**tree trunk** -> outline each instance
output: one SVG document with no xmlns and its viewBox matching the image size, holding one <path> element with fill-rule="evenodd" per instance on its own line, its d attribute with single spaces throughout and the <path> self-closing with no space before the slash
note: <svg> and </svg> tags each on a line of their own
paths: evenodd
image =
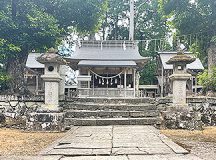
<svg viewBox="0 0 216 160">
<path fill-rule="evenodd" d="M 208 51 L 208 69 L 209 75 L 212 74 L 213 70 L 212 72 L 213 67 L 215 67 L 216 65 L 216 45 L 213 43 L 212 43 L 209 48 Z"/>
<path fill-rule="evenodd" d="M 24 77 L 24 71 L 26 62 L 28 55 L 28 51 L 20 51 L 22 52 L 16 55 L 18 56 L 15 56 L 8 58 L 7 65 L 7 73 L 10 75 L 11 79 L 9 86 L 10 88 L 11 93 L 24 94 L 28 92 L 26 84 Z"/>
<path fill-rule="evenodd" d="M 12 0 L 12 19 L 15 20 L 17 13 L 17 4 L 19 3 L 18 0 Z"/>
</svg>

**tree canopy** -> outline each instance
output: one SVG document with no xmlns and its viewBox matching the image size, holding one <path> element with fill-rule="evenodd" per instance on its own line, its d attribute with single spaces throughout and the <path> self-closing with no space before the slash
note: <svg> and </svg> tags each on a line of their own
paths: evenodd
<svg viewBox="0 0 216 160">
<path fill-rule="evenodd" d="M 11 79 L 16 79 L 16 83 L 10 88 L 20 90 L 21 86 L 23 82 L 22 76 L 25 63 L 29 52 L 30 52 L 34 49 L 39 52 L 46 51 L 47 48 L 54 47 L 57 43 L 60 38 L 68 33 L 68 27 L 73 26 L 77 28 L 77 30 L 83 33 L 88 33 L 97 31 L 101 23 L 103 13 L 106 9 L 106 0 L 83 0 L 81 4 L 79 0 L 2 0 L 0 3 L 0 36 L 1 46 L 0 55 L 1 61 L 5 66 L 6 71 L 11 75 Z"/>
<path fill-rule="evenodd" d="M 177 29 L 177 33 L 176 34 L 180 36 L 183 35 L 189 35 L 182 38 L 183 43 L 189 47 L 195 52 L 199 52 L 199 56 L 205 64 L 207 61 L 206 57 L 206 52 L 208 47 L 211 42 L 215 42 L 215 36 L 216 18 L 216 1 L 214 0 L 193 0 L 195 1 L 189 0 L 158 0 L 160 1 L 161 11 L 162 9 L 164 15 L 168 18 L 172 18 L 172 19 L 169 23 L 169 27 Z"/>
</svg>

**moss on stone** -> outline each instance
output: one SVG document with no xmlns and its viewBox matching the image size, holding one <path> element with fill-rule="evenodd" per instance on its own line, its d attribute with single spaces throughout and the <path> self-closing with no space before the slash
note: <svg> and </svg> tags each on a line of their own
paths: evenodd
<svg viewBox="0 0 216 160">
<path fill-rule="evenodd" d="M 181 53 L 179 53 L 175 56 L 169 59 L 166 63 L 169 64 L 182 63 L 189 64 L 195 61 L 196 59 L 197 58 L 193 58 L 187 55 L 184 55 L 186 54 L 179 52 Z"/>
<path fill-rule="evenodd" d="M 52 48 L 48 50 L 48 52 L 43 54 L 37 58 L 37 61 L 43 64 L 47 62 L 53 63 L 57 63 L 63 65 L 65 65 L 67 63 L 66 60 L 65 60 L 60 56 L 56 53 L 58 53 L 57 50 L 56 50 L 53 48 Z"/>
</svg>

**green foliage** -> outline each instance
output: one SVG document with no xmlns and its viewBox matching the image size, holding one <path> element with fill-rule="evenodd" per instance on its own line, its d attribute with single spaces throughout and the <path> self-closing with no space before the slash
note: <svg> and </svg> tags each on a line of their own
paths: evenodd
<svg viewBox="0 0 216 160">
<path fill-rule="evenodd" d="M 136 2 L 137 9 L 136 7 L 137 12 L 135 20 L 135 26 L 136 30 L 135 35 L 136 39 L 142 40 L 149 39 L 157 39 L 161 37 L 165 37 L 166 34 L 168 30 L 165 18 L 160 10 L 160 5 L 158 0 L 147 1 L 143 3 L 143 2 L 144 1 L 140 0 Z M 141 84 L 157 84 L 156 71 L 156 60 L 157 52 L 154 50 L 158 50 L 161 42 L 152 40 L 148 42 L 148 44 L 139 43 L 139 51 L 142 56 L 151 58 L 150 62 L 146 65 L 145 65 L 143 70 L 140 73 L 141 76 L 140 81 Z M 164 40 L 163 48 L 164 50 L 169 49 L 170 46 L 166 40 Z"/>
<path fill-rule="evenodd" d="M 142 40 L 145 39 L 157 39 L 163 37 L 165 37 L 165 35 L 167 31 L 166 20 L 160 10 L 160 6 L 158 0 L 145 1 L 143 2 L 142 0 L 138 0 L 136 3 L 136 9 L 137 15 L 136 13 L 135 23 L 136 33 L 135 35 L 136 39 Z"/>
<path fill-rule="evenodd" d="M 148 62 L 145 66 L 144 70 L 141 72 L 140 73 L 141 78 L 140 79 L 140 84 L 150 85 L 155 84 L 157 84 L 157 79 L 155 75 L 156 73 L 156 61 L 154 60 L 152 60 Z"/>
<path fill-rule="evenodd" d="M 192 35 L 187 39 L 181 40 L 185 45 L 192 44 L 197 46 L 196 48 L 196 52 L 200 52 L 199 53 L 198 57 L 201 58 L 202 62 L 207 63 L 206 54 L 207 48 L 208 48 L 211 41 L 214 41 L 215 32 L 214 29 L 216 26 L 216 4 L 215 0 L 195 0 L 195 3 L 190 0 L 159 0 L 160 2 L 160 7 L 163 12 L 167 17 L 168 18 L 173 17 L 173 18 L 172 22 L 171 19 L 169 23 L 170 28 L 176 28 L 177 30 L 177 35 L 181 36 L 182 35 Z"/>
<path fill-rule="evenodd" d="M 205 92 L 208 91 L 216 91 L 216 67 L 213 67 L 212 69 L 212 73 L 210 74 L 209 75 L 208 70 L 206 70 L 202 73 L 198 75 L 198 83 L 203 86 L 203 88 Z"/>
<path fill-rule="evenodd" d="M 8 89 L 9 86 L 8 85 L 9 81 L 10 83 L 11 77 L 5 73 L 0 71 L 0 91 L 2 91 Z"/>
<path fill-rule="evenodd" d="M 107 27 L 109 32 L 108 37 L 109 40 L 127 40 L 129 36 L 129 29 L 128 24 L 125 23 L 125 21 L 129 21 L 129 18 L 127 14 L 129 11 L 129 1 L 127 0 L 109 0 L 108 3 L 108 10 L 106 14 L 106 18 L 104 21 L 103 28 Z"/>
<path fill-rule="evenodd" d="M 83 33 L 88 33 L 97 31 L 101 23 L 105 10 L 106 10 L 107 0 L 82 0 L 82 2 L 79 0 L 1 0 L 0 3 L 0 61 L 3 65 L 8 74 L 12 75 L 14 80 L 18 83 L 23 83 L 23 80 L 19 79 L 23 77 L 23 68 L 25 64 L 29 51 L 30 53 L 33 49 L 39 52 L 45 52 L 48 48 L 55 47 L 60 38 L 68 34 L 70 25 L 77 28 L 77 30 Z M 16 85 L 19 89 L 22 86 Z"/>
</svg>

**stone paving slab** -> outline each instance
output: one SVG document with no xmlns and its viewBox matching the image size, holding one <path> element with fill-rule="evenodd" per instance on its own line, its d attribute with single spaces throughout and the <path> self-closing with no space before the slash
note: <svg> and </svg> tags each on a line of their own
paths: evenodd
<svg viewBox="0 0 216 160">
<path fill-rule="evenodd" d="M 3 160 L 59 160 L 63 157 L 61 156 L 0 156 L 0 159 Z"/>
<path fill-rule="evenodd" d="M 191 154 L 183 155 L 170 154 L 168 155 L 135 155 L 111 156 L 82 156 L 72 157 L 54 156 L 4 156 L 0 157 L 1 160 L 202 160 L 199 158 Z"/>
<path fill-rule="evenodd" d="M 172 159 L 178 160 L 187 155 L 189 158 L 189 160 L 193 160 L 194 155 L 189 155 L 187 150 L 176 144 L 169 139 L 165 136 L 160 134 L 159 130 L 158 130 L 152 126 L 145 126 L 86 126 L 76 127 L 72 128 L 66 136 L 49 147 L 45 151 L 41 152 L 43 156 L 44 155 L 53 155 L 72 156 L 70 157 L 65 157 L 60 159 L 71 160 L 81 159 L 86 156 L 89 157 L 85 160 L 94 160 L 101 159 L 97 156 L 104 156 L 104 160 L 109 160 L 111 157 L 117 160 L 120 159 L 124 160 L 126 158 L 128 160 L 132 159 L 137 160 L 142 159 L 150 159 L 148 160 L 161 159 L 170 160 L 171 157 L 176 157 Z M 139 159 L 133 156 L 140 156 Z M 126 157 L 122 155 L 127 155 Z"/>
<path fill-rule="evenodd" d="M 201 160 L 201 159 L 194 155 L 190 154 L 186 155 L 181 155 L 171 154 L 169 155 L 146 155 L 142 156 L 138 155 L 130 155 L 128 156 L 128 160 Z M 87 158 L 86 160 L 88 160 Z"/>
<path fill-rule="evenodd" d="M 67 157 L 60 159 L 63 160 L 128 160 L 127 156 L 85 156 L 81 157 Z"/>
</svg>

